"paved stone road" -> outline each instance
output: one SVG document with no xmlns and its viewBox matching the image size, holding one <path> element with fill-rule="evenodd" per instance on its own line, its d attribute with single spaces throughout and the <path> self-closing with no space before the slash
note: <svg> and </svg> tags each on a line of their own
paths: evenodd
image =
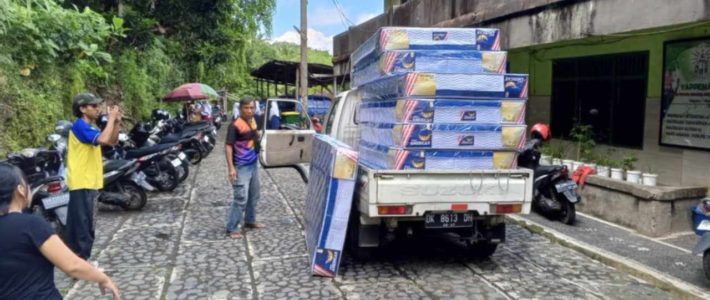
<svg viewBox="0 0 710 300">
<path fill-rule="evenodd" d="M 431 299 L 671 299 L 669 294 L 516 226 L 508 226 L 508 242 L 496 252 L 490 260 L 475 260 L 468 257 L 462 247 L 443 238 L 424 238 L 397 242 L 383 249 L 374 260 L 366 263 L 356 262 L 346 258 L 336 280 L 313 277 L 308 274 L 303 229 L 303 207 L 306 188 L 295 171 L 289 169 L 261 170 L 262 200 L 258 206 L 258 218 L 267 228 L 247 233 L 245 239 L 233 241 L 224 239 L 224 217 L 231 198 L 231 191 L 225 180 L 226 171 L 220 146 L 198 167 L 193 168 L 189 179 L 173 193 L 152 195 L 144 211 L 131 213 L 104 210 L 99 213 L 97 239 L 93 256 L 114 279 L 122 290 L 125 299 Z M 74 282 L 57 271 L 57 284 L 68 299 L 103 299 L 96 285 L 83 282 Z"/>
</svg>

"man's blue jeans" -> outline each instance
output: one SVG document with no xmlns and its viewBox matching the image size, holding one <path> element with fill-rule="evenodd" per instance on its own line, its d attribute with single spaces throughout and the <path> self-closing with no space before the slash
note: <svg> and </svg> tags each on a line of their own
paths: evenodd
<svg viewBox="0 0 710 300">
<path fill-rule="evenodd" d="M 243 213 L 246 215 L 245 224 L 256 224 L 256 205 L 260 198 L 260 187 L 258 175 L 258 163 L 253 164 L 244 166 L 237 166 L 237 178 L 236 182 L 233 186 L 233 201 L 226 217 L 226 229 L 227 233 L 232 233 L 239 230 Z"/>
</svg>

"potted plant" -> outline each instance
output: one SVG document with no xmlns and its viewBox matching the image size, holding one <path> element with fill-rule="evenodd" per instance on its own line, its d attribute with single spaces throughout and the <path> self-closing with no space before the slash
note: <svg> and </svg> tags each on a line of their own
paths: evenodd
<svg viewBox="0 0 710 300">
<path fill-rule="evenodd" d="M 551 150 L 550 151 L 550 146 L 546 145 L 544 145 L 539 148 L 541 153 L 540 162 L 539 160 L 540 165 L 551 165 L 552 163 L 552 155 L 550 154 Z"/>
<path fill-rule="evenodd" d="M 657 180 L 658 176 L 657 171 L 652 167 L 650 166 L 646 168 L 646 172 L 642 173 L 642 184 L 648 186 L 656 186 L 657 184 Z"/>
<path fill-rule="evenodd" d="M 610 167 L 613 163 L 612 160 L 607 157 L 600 157 L 596 159 L 597 167 L 597 175 L 605 177 L 610 177 Z"/>
<path fill-rule="evenodd" d="M 593 127 L 589 125 L 578 124 L 572 128 L 570 135 L 572 139 L 576 144 L 577 148 L 576 159 L 572 166 L 572 171 L 573 171 L 582 166 L 593 159 L 593 150 L 596 145 L 594 138 Z"/>
<path fill-rule="evenodd" d="M 626 182 L 638 183 L 637 184 L 641 182 L 641 171 L 635 170 L 634 165 L 638 160 L 635 156 L 630 154 L 625 156 L 622 160 L 622 166 L 626 174 Z"/>
<path fill-rule="evenodd" d="M 610 177 L 613 179 L 619 180 L 623 180 L 624 178 L 624 171 L 621 167 L 621 163 L 617 161 L 613 160 L 609 160 L 607 163 L 610 169 Z"/>
<path fill-rule="evenodd" d="M 551 160 L 552 165 L 561 165 L 563 164 L 562 160 L 566 155 L 566 148 L 560 143 L 556 143 L 558 144 L 552 144 L 551 143 L 549 147 L 547 147 L 549 155 L 552 157 L 552 162 Z"/>
</svg>

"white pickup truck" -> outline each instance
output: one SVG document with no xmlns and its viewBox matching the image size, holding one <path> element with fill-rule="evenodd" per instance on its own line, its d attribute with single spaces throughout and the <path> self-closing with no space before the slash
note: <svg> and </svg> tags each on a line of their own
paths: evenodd
<svg viewBox="0 0 710 300">
<path fill-rule="evenodd" d="M 360 164 L 350 224 L 348 230 L 348 250 L 357 256 L 368 256 L 373 249 L 384 244 L 399 235 L 407 236 L 425 231 L 454 232 L 468 245 L 473 256 L 488 257 L 494 253 L 498 244 L 505 241 L 505 214 L 529 214 L 532 199 L 533 171 L 526 169 L 494 170 L 376 170 Z M 315 132 L 311 129 L 309 118 L 301 113 L 300 126 L 275 128 L 268 117 L 264 119 L 265 129 L 261 145 L 260 162 L 265 168 L 290 166 L 296 168 L 307 181 L 307 169 L 301 164 L 310 162 L 311 142 Z M 331 106 L 325 121 L 324 133 L 357 149 L 360 134 L 357 113 L 361 98 L 355 89 L 340 94 Z M 279 106 L 300 106 L 296 100 L 280 99 L 269 99 L 267 104 L 270 109 L 273 101 L 279 102 Z"/>
</svg>

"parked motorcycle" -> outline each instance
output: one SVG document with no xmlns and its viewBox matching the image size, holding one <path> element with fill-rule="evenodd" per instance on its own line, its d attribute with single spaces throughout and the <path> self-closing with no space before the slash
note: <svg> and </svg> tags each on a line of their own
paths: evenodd
<svg viewBox="0 0 710 300">
<path fill-rule="evenodd" d="M 702 265 L 705 276 L 710 281 L 710 198 L 706 198 L 701 200 L 699 204 L 693 208 L 692 214 L 693 216 L 693 227 L 697 235 L 701 237 L 694 248 L 692 254 L 696 256 L 702 255 L 703 259 Z"/>
<path fill-rule="evenodd" d="M 118 160 L 113 160 L 109 159 L 104 161 L 104 187 L 99 194 L 98 201 L 105 204 L 117 206 L 127 210 L 139 210 L 143 208 L 147 202 L 147 196 L 144 190 L 152 191 L 156 189 L 146 181 L 144 173 L 138 170 L 138 165 L 136 161 Z M 52 144 L 53 149 L 60 153 L 60 174 L 65 174 L 64 164 L 63 162 L 66 154 L 67 146 L 66 139 L 71 128 L 71 122 L 63 120 L 57 122 L 55 129 L 55 133 L 50 135 L 48 139 Z"/>
<path fill-rule="evenodd" d="M 63 177 L 59 175 L 61 166 L 61 154 L 54 150 L 26 149 L 18 153 L 13 153 L 8 156 L 7 162 L 16 166 L 22 170 L 32 191 L 32 198 L 29 211 L 43 218 L 48 221 L 56 233 L 60 234 L 66 225 L 69 200 L 69 191 L 66 185 Z"/>
<path fill-rule="evenodd" d="M 557 218 L 562 222 L 566 224 L 573 224 L 576 218 L 576 203 L 580 202 L 581 198 L 577 192 L 577 184 L 569 176 L 569 172 L 566 166 L 543 166 L 539 164 L 540 154 L 538 148 L 544 141 L 548 141 L 551 137 L 551 133 L 549 128 L 546 124 L 538 123 L 531 128 L 530 134 L 530 138 L 525 147 L 518 156 L 518 166 L 534 170 L 533 203 L 533 208 L 544 215 Z"/>
<path fill-rule="evenodd" d="M 104 188 L 100 192 L 98 201 L 107 204 L 115 205 L 127 210 L 140 210 L 147 204 L 147 195 L 144 189 L 153 190 L 155 189 L 147 183 L 142 186 L 136 182 L 145 182 L 145 174 L 136 172 L 140 166 L 136 160 L 106 160 L 104 163 Z"/>
</svg>

